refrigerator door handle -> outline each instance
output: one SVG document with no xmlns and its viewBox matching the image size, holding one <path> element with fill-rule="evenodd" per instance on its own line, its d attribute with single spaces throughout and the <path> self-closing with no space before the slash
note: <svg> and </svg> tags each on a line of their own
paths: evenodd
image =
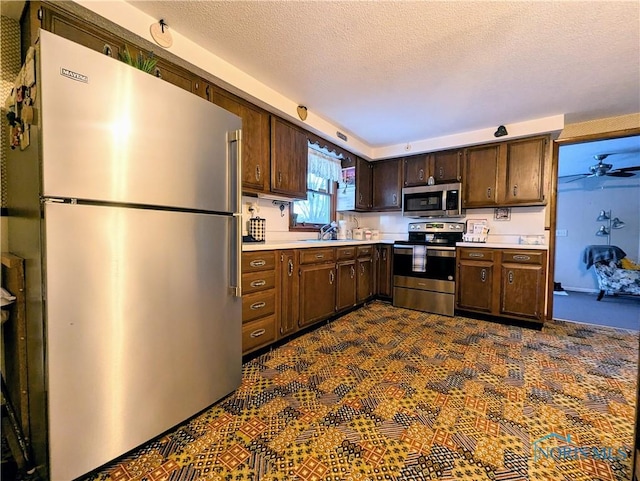
<svg viewBox="0 0 640 481">
<path fill-rule="evenodd" d="M 241 284 L 241 278 L 242 260 L 241 256 L 242 250 L 242 215 L 234 213 L 232 218 L 232 235 L 234 239 L 231 243 L 230 264 L 230 294 L 238 298 L 242 297 Z"/>
<path fill-rule="evenodd" d="M 230 172 L 232 172 L 232 178 L 230 181 L 231 209 L 234 214 L 241 214 L 242 210 L 242 199 L 242 158 L 241 154 L 242 136 L 242 130 L 236 130 L 228 133 L 229 153 L 229 160 L 231 164 Z"/>
</svg>

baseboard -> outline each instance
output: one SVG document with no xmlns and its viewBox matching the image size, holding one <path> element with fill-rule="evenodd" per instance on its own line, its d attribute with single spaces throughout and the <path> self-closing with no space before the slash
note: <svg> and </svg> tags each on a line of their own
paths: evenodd
<svg viewBox="0 0 640 481">
<path fill-rule="evenodd" d="M 574 292 L 591 293 L 595 294 L 599 293 L 599 289 L 592 289 L 576 287 L 566 287 L 562 286 L 565 291 Z"/>
</svg>

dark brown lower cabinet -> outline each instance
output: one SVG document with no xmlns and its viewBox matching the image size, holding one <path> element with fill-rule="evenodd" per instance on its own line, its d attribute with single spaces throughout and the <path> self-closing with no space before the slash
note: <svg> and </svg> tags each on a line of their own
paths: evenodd
<svg viewBox="0 0 640 481">
<path fill-rule="evenodd" d="M 376 289 L 377 295 L 382 298 L 391 299 L 393 290 L 393 269 L 392 264 L 393 254 L 393 245 L 389 244 L 387 245 L 381 245 L 377 246 L 377 278 Z"/>
<path fill-rule="evenodd" d="M 299 327 L 305 327 L 332 316 L 335 311 L 336 301 L 336 277 L 335 262 L 319 264 L 305 265 L 300 266 L 300 312 Z"/>
<path fill-rule="evenodd" d="M 362 258 L 358 258 L 356 263 L 357 273 L 357 303 L 365 302 L 367 300 L 372 297 L 373 293 L 374 280 L 373 269 L 373 257 L 364 257 Z"/>
<path fill-rule="evenodd" d="M 279 278 L 278 298 L 277 303 L 279 307 L 279 338 L 285 337 L 295 332 L 298 328 L 299 316 L 299 267 L 297 251 L 293 250 L 284 250 L 278 252 L 278 258 L 279 266 L 278 270 Z"/>
<path fill-rule="evenodd" d="M 357 283 L 356 270 L 356 261 L 352 259 L 353 260 L 339 261 L 336 268 L 337 275 L 336 296 L 336 310 L 341 311 L 347 309 L 356 305 L 356 287 Z"/>
<path fill-rule="evenodd" d="M 525 249 L 495 249 L 478 247 L 480 248 L 459 248 L 457 253 L 456 304 L 457 309 L 529 321 L 543 322 L 545 317 L 546 268 L 547 260 L 547 252 L 543 250 Z"/>
</svg>

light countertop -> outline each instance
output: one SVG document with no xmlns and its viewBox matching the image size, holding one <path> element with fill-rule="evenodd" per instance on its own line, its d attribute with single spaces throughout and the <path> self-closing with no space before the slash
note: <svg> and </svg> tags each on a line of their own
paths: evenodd
<svg viewBox="0 0 640 481">
<path fill-rule="evenodd" d="M 329 240 L 322 241 L 313 239 L 313 240 L 276 241 L 268 241 L 264 243 L 243 243 L 242 252 L 269 250 L 282 249 L 330 247 L 337 247 L 359 245 L 384 244 L 393 244 L 394 240 L 383 239 L 379 240 Z"/>
<path fill-rule="evenodd" d="M 521 250 L 529 250 L 533 249 L 538 250 L 548 250 L 548 245 L 519 244 L 511 243 L 487 242 L 484 243 L 480 242 L 457 242 L 456 247 L 486 248 L 516 249 Z"/>
</svg>

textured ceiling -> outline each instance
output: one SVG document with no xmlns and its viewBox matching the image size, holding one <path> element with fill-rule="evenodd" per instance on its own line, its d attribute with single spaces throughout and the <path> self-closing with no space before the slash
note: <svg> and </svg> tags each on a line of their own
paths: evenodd
<svg viewBox="0 0 640 481">
<path fill-rule="evenodd" d="M 640 1 L 568 2 L 364 1 L 129 1 L 132 5 L 157 19 L 164 18 L 170 27 L 289 98 L 374 147 L 394 145 L 560 114 L 570 123 L 640 112 Z"/>
</svg>

